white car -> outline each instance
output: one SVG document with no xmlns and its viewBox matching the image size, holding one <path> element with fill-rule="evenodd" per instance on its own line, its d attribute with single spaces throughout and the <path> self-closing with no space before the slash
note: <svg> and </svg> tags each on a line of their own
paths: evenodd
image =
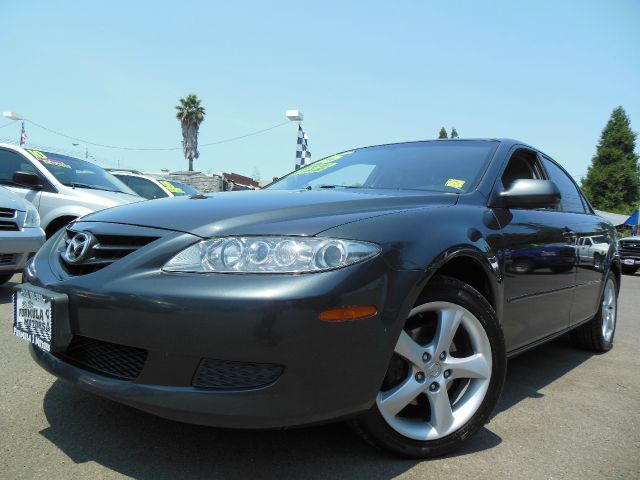
<svg viewBox="0 0 640 480">
<path fill-rule="evenodd" d="M 0 144 L 0 183 L 36 206 L 41 219 L 41 225 L 48 237 L 77 218 L 92 212 L 115 206 L 144 200 L 119 180 L 94 163 L 63 155 L 4 144 Z"/>
<path fill-rule="evenodd" d="M 109 169 L 110 174 L 111 173 L 139 195 L 147 199 L 153 199 L 180 196 L 189 195 L 197 195 L 201 193 L 196 188 L 181 182 L 155 175 L 147 174 L 133 170 L 119 170 Z"/>
<path fill-rule="evenodd" d="M 40 219 L 36 208 L 29 202 L 18 196 L 6 188 L 0 187 L 0 285 L 4 284 L 12 277 L 14 273 L 22 270 L 28 258 L 36 252 L 45 241 L 44 231 L 40 227 Z"/>
</svg>

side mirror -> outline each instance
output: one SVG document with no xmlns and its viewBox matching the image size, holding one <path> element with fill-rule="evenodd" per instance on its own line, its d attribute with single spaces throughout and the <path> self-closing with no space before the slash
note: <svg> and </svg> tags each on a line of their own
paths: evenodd
<svg viewBox="0 0 640 480">
<path fill-rule="evenodd" d="M 519 179 L 514 181 L 510 188 L 499 193 L 496 206 L 522 208 L 545 208 L 556 207 L 560 202 L 561 198 L 561 194 L 555 183 L 549 180 L 527 179 Z"/>
<path fill-rule="evenodd" d="M 16 171 L 13 175 L 12 180 L 14 184 L 25 187 L 33 189 L 38 189 L 43 188 L 39 177 L 36 173 L 23 171 Z"/>
</svg>

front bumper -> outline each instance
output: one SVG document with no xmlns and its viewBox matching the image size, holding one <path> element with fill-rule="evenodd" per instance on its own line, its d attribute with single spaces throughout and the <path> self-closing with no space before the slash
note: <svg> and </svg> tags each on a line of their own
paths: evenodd
<svg viewBox="0 0 640 480">
<path fill-rule="evenodd" d="M 0 233 L 0 239 L 1 245 L 0 256 L 4 261 L 0 261 L 0 272 L 14 272 L 21 271 L 24 267 L 28 258 L 37 251 L 45 243 L 45 236 L 44 231 L 40 228 L 26 228 L 19 231 L 4 231 Z"/>
<path fill-rule="evenodd" d="M 170 256 L 161 245 L 142 249 L 97 272 L 77 277 L 61 277 L 48 243 L 35 258 L 36 277 L 28 279 L 31 283 L 69 296 L 69 325 L 73 335 L 146 350 L 149 354 L 139 375 L 133 380 L 117 379 L 65 361 L 64 354 L 50 354 L 32 346 L 32 357 L 47 371 L 88 391 L 167 418 L 193 423 L 236 428 L 277 428 L 316 423 L 346 417 L 367 410 L 375 400 L 400 330 L 413 302 L 413 290 L 423 272 L 392 270 L 382 257 L 336 271 L 302 275 L 195 275 L 162 273 L 159 266 Z M 193 386 L 194 376 L 203 359 L 280 365 L 284 368 L 280 376 L 268 385 L 252 388 L 202 388 Z M 335 323 L 319 321 L 319 311 L 338 306 L 374 304 L 379 311 L 375 316 L 354 321 Z M 174 245 L 194 243 L 195 236 L 176 233 L 173 239 L 161 243 Z"/>
<path fill-rule="evenodd" d="M 620 261 L 623 266 L 640 266 L 640 257 L 628 257 L 620 256 Z"/>
</svg>

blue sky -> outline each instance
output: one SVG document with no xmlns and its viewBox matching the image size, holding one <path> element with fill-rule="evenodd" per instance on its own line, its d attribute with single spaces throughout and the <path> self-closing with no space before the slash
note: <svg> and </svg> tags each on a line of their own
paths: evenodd
<svg viewBox="0 0 640 480">
<path fill-rule="evenodd" d="M 332 2 L 211 2 L 113 1 L 105 2 L 11 2 L 3 4 L 2 55 L 4 65 L 0 77 L 0 111 L 12 110 L 50 129 L 93 142 L 126 147 L 180 147 L 181 133 L 173 108 L 179 98 L 193 92 L 201 98 L 208 114 L 200 130 L 201 144 L 238 136 L 284 122 L 286 108 L 299 108 L 304 114 L 313 159 L 353 147 L 400 141 L 435 138 L 441 126 L 456 127 L 461 137 L 510 137 L 524 140 L 558 159 L 576 178 L 586 172 L 601 131 L 614 107 L 624 106 L 636 131 L 640 126 L 640 2 L 632 0 L 586 1 Z M 194 167 L 203 171 L 231 171 L 252 176 L 256 168 L 264 180 L 294 169 L 297 126 L 291 123 L 265 133 L 234 142 L 202 148 Z M 89 146 L 89 152 L 107 166 L 111 161 L 142 170 L 187 169 L 181 151 L 125 151 Z M 74 142 L 27 123 L 29 142 L 83 155 L 85 146 L 72 146 Z M 18 123 L 0 128 L 0 139 L 19 139 Z M 0 117 L 0 127 L 8 123 Z"/>
</svg>

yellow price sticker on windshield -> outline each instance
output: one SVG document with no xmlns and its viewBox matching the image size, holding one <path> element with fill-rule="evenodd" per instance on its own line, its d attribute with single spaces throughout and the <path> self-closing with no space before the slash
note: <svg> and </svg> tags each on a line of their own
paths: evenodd
<svg viewBox="0 0 640 480">
<path fill-rule="evenodd" d="M 185 191 L 184 190 L 178 187 L 177 187 L 170 182 L 165 180 L 160 180 L 159 182 L 171 192 L 174 193 L 183 193 L 184 195 Z"/>
<path fill-rule="evenodd" d="M 320 160 L 308 166 L 302 168 L 292 173 L 291 176 L 305 174 L 314 173 L 318 173 L 336 165 L 337 161 L 346 155 L 354 153 L 354 151 L 348 151 L 342 153 L 330 156 Z"/>
<path fill-rule="evenodd" d="M 448 179 L 444 186 L 451 187 L 458 189 L 462 189 L 465 183 L 466 183 L 464 180 L 452 179 Z"/>
</svg>

